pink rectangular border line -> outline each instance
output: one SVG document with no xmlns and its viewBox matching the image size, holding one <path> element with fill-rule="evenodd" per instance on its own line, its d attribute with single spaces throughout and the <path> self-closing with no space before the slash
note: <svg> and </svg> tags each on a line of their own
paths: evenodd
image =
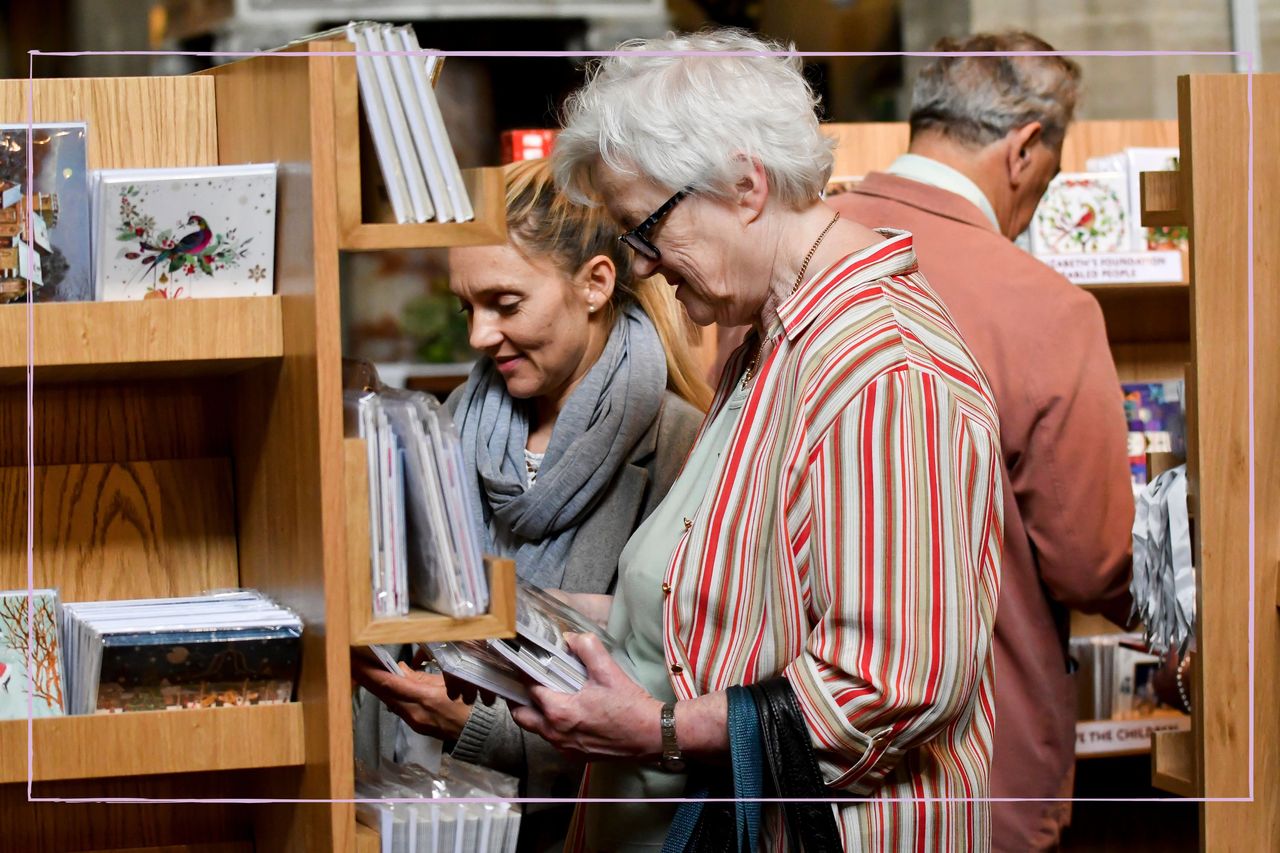
<svg viewBox="0 0 1280 853">
<path fill-rule="evenodd" d="M 1254 428 L 1253 207 L 1253 55 L 1250 51 L 1206 50 L 1114 50 L 992 51 L 988 53 L 964 53 L 960 51 L 647 51 L 651 56 L 798 56 L 802 58 L 835 58 L 839 56 L 1105 56 L 1238 56 L 1245 59 L 1245 101 L 1248 111 L 1248 335 L 1249 585 L 1248 607 L 1249 691 L 1249 797 L 1066 797 L 1044 798 L 1004 797 L 968 797 L 946 798 L 910 797 L 877 798 L 837 797 L 820 799 L 786 798 L 745 799 L 740 802 L 781 803 L 828 802 L 970 803 L 1253 803 L 1254 797 L 1254 639 L 1256 635 L 1254 588 L 1256 581 L 1256 476 L 1253 471 L 1257 432 Z M 276 51 L 132 50 L 28 51 L 27 104 L 27 147 L 31 147 L 35 110 L 36 56 L 214 56 L 237 59 L 272 55 L 308 58 L 315 56 L 465 56 L 471 58 L 533 59 L 580 59 L 627 55 L 635 51 L 519 50 L 423 50 L 409 51 L 316 51 L 312 54 Z M 31 643 L 35 622 L 35 464 L 35 303 L 27 300 L 27 676 L 29 689 L 32 668 Z M 36 758 L 32 739 L 36 705 L 27 689 L 27 803 L 221 803 L 244 804 L 287 803 L 418 803 L 417 799 L 359 799 L 76 797 L 31 797 Z M 610 798 L 606 799 L 518 797 L 514 798 L 442 798 L 430 800 L 436 803 L 574 803 L 695 802 L 689 798 Z M 27 184 L 31 186 L 34 164 L 27 157 Z M 740 800 L 712 798 L 701 802 L 736 802 Z M 28 246 L 28 261 L 33 261 L 35 248 Z M 28 216 L 33 202 L 28 192 Z"/>
</svg>

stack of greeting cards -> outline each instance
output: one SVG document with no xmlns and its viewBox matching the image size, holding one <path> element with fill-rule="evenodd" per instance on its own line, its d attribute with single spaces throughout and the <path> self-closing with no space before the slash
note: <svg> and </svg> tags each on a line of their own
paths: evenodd
<svg viewBox="0 0 1280 853">
<path fill-rule="evenodd" d="M 412 26 L 395 27 L 371 22 L 352 23 L 346 27 L 347 37 L 355 47 L 360 96 L 387 191 L 397 222 L 466 222 L 475 217 L 432 85 L 437 58 L 413 54 L 421 50 Z"/>
<path fill-rule="evenodd" d="M 93 195 L 95 231 L 95 298 L 108 301 L 160 298 L 201 298 L 269 295 L 273 293 L 276 205 L 276 167 L 273 163 L 185 168 L 101 170 L 94 174 Z"/>
<path fill-rule="evenodd" d="M 284 703 L 290 701 L 300 666 L 302 624 L 297 615 L 251 589 L 182 598 L 70 603 L 63 608 L 62 641 L 70 684 L 68 712 L 82 714 Z"/>
</svg>

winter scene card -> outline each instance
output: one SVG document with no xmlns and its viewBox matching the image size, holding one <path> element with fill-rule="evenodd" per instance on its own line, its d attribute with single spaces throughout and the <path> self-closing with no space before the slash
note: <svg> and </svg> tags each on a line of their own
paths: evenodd
<svg viewBox="0 0 1280 853">
<path fill-rule="evenodd" d="M 31 293 L 35 302 L 82 301 L 93 299 L 90 242 L 90 204 L 85 123 L 32 125 L 29 145 L 27 124 L 0 125 L 0 302 L 22 301 Z M 32 186 L 28 187 L 28 150 Z"/>
<path fill-rule="evenodd" d="M 188 169 L 104 170 L 97 173 L 94 188 L 96 216 L 96 291 L 99 299 L 110 301 L 162 298 L 207 298 L 271 295 L 274 290 L 273 274 L 276 209 L 276 168 L 274 164 L 203 167 Z"/>
<path fill-rule="evenodd" d="M 34 590 L 29 601 L 27 590 L 0 591 L 0 719 L 27 719 L 29 713 L 34 717 L 60 716 L 64 713 L 62 659 L 58 630 L 58 598 L 56 590 Z"/>
</svg>

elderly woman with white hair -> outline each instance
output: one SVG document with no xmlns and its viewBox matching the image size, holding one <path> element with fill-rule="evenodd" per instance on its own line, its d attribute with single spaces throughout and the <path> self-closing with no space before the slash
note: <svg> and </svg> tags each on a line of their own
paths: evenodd
<svg viewBox="0 0 1280 853">
<path fill-rule="evenodd" d="M 533 705 L 512 710 L 518 724 L 591 763 L 570 841 L 575 849 L 732 849 L 977 850 L 989 846 L 986 797 L 992 740 L 992 635 L 1000 565 L 1001 505 L 998 422 L 988 385 L 944 309 L 917 269 L 910 233 L 873 230 L 840 218 L 820 198 L 834 158 L 815 117 L 815 100 L 795 58 L 769 54 L 778 47 L 733 30 L 629 43 L 594 67 L 585 87 L 572 97 L 553 157 L 558 180 L 570 195 L 600 201 L 623 228 L 641 275 L 662 273 L 695 322 L 753 326 L 754 332 L 730 361 L 698 440 L 672 490 L 625 547 L 609 625 L 627 659 L 620 666 L 593 635 L 570 638 L 590 677 L 577 695 L 535 688 Z M 652 801 L 707 794 L 740 798 L 736 808 Z M 764 807 L 741 802 L 751 796 L 827 800 Z"/>
</svg>

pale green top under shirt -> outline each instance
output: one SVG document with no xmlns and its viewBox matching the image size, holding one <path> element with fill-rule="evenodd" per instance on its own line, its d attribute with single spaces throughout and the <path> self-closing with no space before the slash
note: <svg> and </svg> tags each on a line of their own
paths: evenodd
<svg viewBox="0 0 1280 853">
<path fill-rule="evenodd" d="M 619 641 L 641 685 L 653 696 L 665 702 L 676 699 L 669 678 L 663 643 L 663 591 L 666 568 L 685 531 L 684 519 L 693 517 L 706 495 L 747 397 L 746 390 L 739 384 L 695 447 L 664 499 L 630 538 L 619 558 L 619 580 L 607 629 Z M 588 851 L 648 851 L 661 849 L 678 803 L 597 803 L 585 807 L 584 828 Z M 658 766 L 602 762 L 590 766 L 588 797 L 639 798 L 684 797 L 686 776 L 663 771 Z"/>
<path fill-rule="evenodd" d="M 909 153 L 899 156 L 886 171 L 890 174 L 938 187 L 961 196 L 979 208 L 999 233 L 1000 228 L 993 206 L 980 188 L 969 178 L 959 171 L 940 162 L 924 156 Z"/>
</svg>

